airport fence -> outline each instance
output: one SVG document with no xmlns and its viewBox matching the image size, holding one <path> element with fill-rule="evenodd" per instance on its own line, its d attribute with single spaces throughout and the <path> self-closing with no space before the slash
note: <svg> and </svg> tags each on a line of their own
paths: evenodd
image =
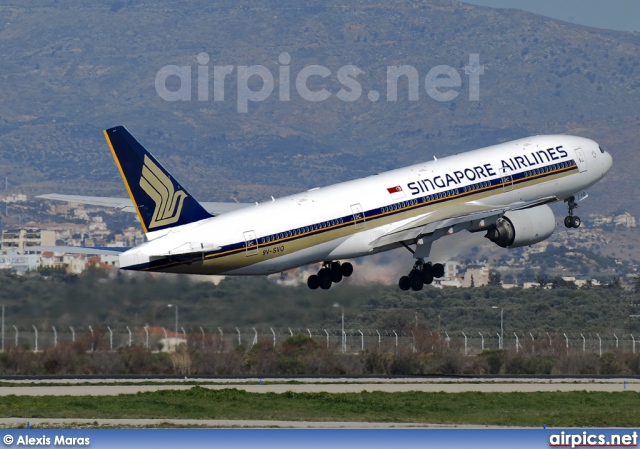
<svg viewBox="0 0 640 449">
<path fill-rule="evenodd" d="M 60 345 L 69 344 L 83 345 L 87 351 L 116 351 L 120 348 L 134 346 L 144 347 L 150 351 L 172 352 L 177 345 L 185 344 L 192 349 L 213 348 L 220 352 L 232 351 L 239 346 L 250 348 L 258 344 L 278 346 L 294 335 L 306 335 L 322 346 L 334 352 L 357 353 L 364 351 L 438 353 L 453 352 L 473 356 L 490 349 L 504 349 L 510 352 L 529 354 L 553 354 L 558 356 L 582 353 L 594 353 L 600 355 L 607 352 L 634 353 L 640 349 L 636 336 L 624 331 L 583 332 L 579 333 L 551 332 L 497 332 L 493 330 L 444 330 L 438 331 L 416 328 L 411 330 L 351 329 L 284 328 L 240 327 L 180 327 L 176 330 L 162 327 L 107 326 L 55 327 L 22 326 L 6 325 L 2 331 L 2 350 L 7 350 L 13 346 L 19 346 L 36 352 Z"/>
</svg>

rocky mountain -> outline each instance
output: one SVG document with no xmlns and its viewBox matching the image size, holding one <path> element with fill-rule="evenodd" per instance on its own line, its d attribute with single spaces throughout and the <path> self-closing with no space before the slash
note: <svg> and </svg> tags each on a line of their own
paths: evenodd
<svg viewBox="0 0 640 449">
<path fill-rule="evenodd" d="M 532 134 L 570 133 L 595 139 L 613 153 L 615 164 L 608 177 L 590 192 L 589 213 L 640 212 L 635 200 L 640 189 L 636 176 L 640 94 L 640 35 L 585 27 L 515 10 L 478 7 L 450 0 L 402 0 L 381 3 L 374 0 L 335 0 L 288 2 L 280 0 L 158 1 L 38 0 L 31 2 L 7 0 L 0 6 L 0 175 L 25 193 L 51 192 L 126 195 L 101 132 L 103 128 L 123 124 L 200 199 L 259 201 L 320 185 L 324 185 Z M 397 100 L 387 82 L 389 67 L 403 67 L 410 75 L 398 77 Z M 273 88 L 263 101 L 243 101 L 247 96 L 265 94 Z M 427 90 L 445 78 L 452 86 Z M 308 92 L 296 87 L 306 73 Z M 172 91 L 184 100 L 167 101 Z"/>
</svg>

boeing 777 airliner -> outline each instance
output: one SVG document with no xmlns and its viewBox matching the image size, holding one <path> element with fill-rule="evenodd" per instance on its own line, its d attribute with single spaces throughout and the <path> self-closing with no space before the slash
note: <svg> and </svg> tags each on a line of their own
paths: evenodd
<svg viewBox="0 0 640 449">
<path fill-rule="evenodd" d="M 568 210 L 564 225 L 575 229 L 582 223 L 574 211 L 578 202 L 587 197 L 586 191 L 608 172 L 612 164 L 611 155 L 591 139 L 566 135 L 550 135 L 529 137 L 370 176 L 256 204 L 198 203 L 123 126 L 103 131 L 131 199 L 90 197 L 52 194 L 41 196 L 45 198 L 111 206 L 136 211 L 147 238 L 145 243 L 129 249 L 83 249 L 92 253 L 119 251 L 120 269 L 177 273 L 235 275 L 265 275 L 320 262 L 323 268 L 308 278 L 308 287 L 327 289 L 353 273 L 352 263 L 342 261 L 405 246 L 412 253 L 415 263 L 407 275 L 399 279 L 401 290 L 418 290 L 444 274 L 444 265 L 428 261 L 432 243 L 440 237 L 461 231 L 484 232 L 487 238 L 501 247 L 511 248 L 534 244 L 548 238 L 555 229 L 555 218 L 548 203 L 566 201 Z"/>
</svg>

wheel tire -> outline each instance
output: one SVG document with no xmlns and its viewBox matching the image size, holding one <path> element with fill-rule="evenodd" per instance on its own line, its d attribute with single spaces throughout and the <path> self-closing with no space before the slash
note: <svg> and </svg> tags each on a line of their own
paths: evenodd
<svg viewBox="0 0 640 449">
<path fill-rule="evenodd" d="M 425 285 L 429 285 L 433 282 L 434 276 L 432 272 L 432 270 L 424 270 L 422 274 L 422 280 Z"/>
<path fill-rule="evenodd" d="M 411 281 L 409 277 L 407 276 L 402 276 L 400 279 L 398 284 L 400 289 L 403 291 L 408 291 L 411 287 Z"/>
<path fill-rule="evenodd" d="M 414 277 L 410 278 L 410 285 L 412 290 L 415 291 L 419 291 L 423 289 L 424 284 L 421 278 L 422 277 Z"/>
<path fill-rule="evenodd" d="M 340 271 L 341 264 L 339 263 L 341 262 L 331 262 L 330 266 L 330 270 L 333 272 L 334 271 Z"/>
<path fill-rule="evenodd" d="M 343 263 L 340 268 L 341 272 L 344 277 L 350 277 L 353 272 L 353 266 L 351 263 L 347 262 L 348 263 Z"/>
<path fill-rule="evenodd" d="M 573 216 L 571 220 L 571 224 L 573 228 L 579 228 L 581 224 L 581 220 L 580 217 L 576 216 Z"/>
<path fill-rule="evenodd" d="M 320 285 L 320 281 L 317 275 L 312 275 L 308 277 L 307 282 L 308 287 L 313 290 L 317 289 Z"/>
<path fill-rule="evenodd" d="M 321 276 L 319 285 L 321 289 L 326 290 L 327 290 L 331 287 L 332 283 L 331 278 L 329 277 L 322 277 Z"/>
<path fill-rule="evenodd" d="M 445 269 L 444 265 L 440 263 L 437 263 L 433 265 L 433 276 L 436 278 L 441 278 L 443 277 L 445 273 Z"/>
<path fill-rule="evenodd" d="M 566 216 L 564 220 L 564 224 L 566 228 L 571 228 L 573 227 L 572 222 L 572 216 Z"/>
<path fill-rule="evenodd" d="M 330 278 L 333 283 L 340 283 L 343 277 L 342 273 L 338 270 L 333 270 L 332 268 L 331 272 L 331 276 Z"/>
<path fill-rule="evenodd" d="M 331 274 L 330 270 L 326 268 L 322 268 L 318 273 L 318 276 L 320 279 L 321 280 L 325 278 L 331 279 Z"/>
</svg>

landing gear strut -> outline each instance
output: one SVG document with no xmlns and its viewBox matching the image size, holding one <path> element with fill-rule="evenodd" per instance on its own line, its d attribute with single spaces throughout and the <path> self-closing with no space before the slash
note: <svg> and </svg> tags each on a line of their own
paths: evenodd
<svg viewBox="0 0 640 449">
<path fill-rule="evenodd" d="M 569 215 L 565 217 L 564 222 L 565 227 L 570 228 L 576 228 L 580 227 L 581 223 L 581 219 L 577 215 L 573 215 L 574 209 L 578 208 L 578 204 L 575 201 L 575 197 L 571 196 L 567 201 Z"/>
<path fill-rule="evenodd" d="M 343 277 L 349 277 L 353 272 L 353 265 L 348 262 L 342 264 L 339 262 L 333 262 L 325 261 L 322 266 L 317 275 L 310 275 L 307 281 L 308 287 L 313 290 L 317 289 L 319 287 L 325 290 L 329 289 L 333 283 L 338 283 L 342 281 Z"/>
<path fill-rule="evenodd" d="M 399 288 L 404 291 L 412 290 L 417 291 L 421 290 L 425 284 L 429 285 L 433 282 L 434 278 L 439 278 L 443 277 L 445 272 L 444 265 L 439 263 L 433 264 L 430 261 L 425 263 L 423 259 L 418 258 L 415 263 L 413 268 L 407 276 L 402 276 L 399 281 Z"/>
</svg>

